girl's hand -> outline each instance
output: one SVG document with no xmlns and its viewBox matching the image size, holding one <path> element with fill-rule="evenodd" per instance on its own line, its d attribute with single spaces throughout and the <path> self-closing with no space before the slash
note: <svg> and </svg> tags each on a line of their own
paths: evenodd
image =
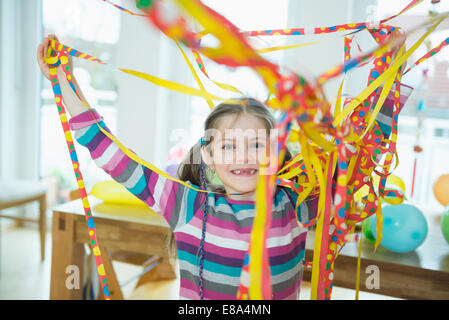
<svg viewBox="0 0 449 320">
<path fill-rule="evenodd" d="M 44 76 L 49 80 L 50 80 L 50 76 L 49 72 L 50 68 L 46 62 L 45 63 L 44 58 L 50 45 L 50 40 L 53 39 L 59 42 L 58 38 L 54 35 L 48 35 L 38 47 L 37 50 L 37 61 L 40 69 Z M 68 64 L 71 71 L 73 71 L 73 61 L 71 56 L 68 56 L 69 60 Z M 58 67 L 59 70 L 62 67 Z"/>
<path fill-rule="evenodd" d="M 86 108 L 80 99 L 83 99 L 87 104 L 87 102 L 75 78 L 72 73 L 72 82 L 76 89 L 78 95 L 75 93 L 70 85 L 62 68 L 62 66 L 58 66 L 56 75 L 58 79 L 60 85 L 62 96 L 63 101 L 68 111 L 71 116 L 75 116 L 81 113 L 86 111 Z M 55 35 L 48 35 L 38 47 L 37 50 L 37 61 L 40 69 L 44 76 L 50 81 L 50 68 L 44 60 L 46 54 L 52 38 L 53 40 L 59 41 Z M 71 71 L 73 70 L 73 64 L 72 57 L 68 55 L 68 64 Z"/>
</svg>

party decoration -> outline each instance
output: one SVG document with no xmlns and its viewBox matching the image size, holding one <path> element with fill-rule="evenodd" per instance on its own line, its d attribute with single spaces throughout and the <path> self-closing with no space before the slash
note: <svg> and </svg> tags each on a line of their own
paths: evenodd
<svg viewBox="0 0 449 320">
<path fill-rule="evenodd" d="M 49 73 L 53 91 L 62 127 L 78 186 L 85 213 L 86 222 L 92 251 L 93 251 L 102 290 L 105 300 L 110 300 L 110 295 L 104 266 L 102 261 L 101 254 L 96 236 L 96 230 L 94 220 L 88 199 L 83 178 L 79 166 L 78 158 L 73 141 L 66 114 L 62 101 L 62 94 L 60 85 L 57 76 L 57 71 L 56 67 L 61 66 L 72 89 L 77 92 L 71 80 L 68 55 L 102 63 L 102 61 L 64 45 L 58 43 L 53 39 L 45 57 L 45 61 L 49 64 L 50 68 Z M 58 55 L 54 54 L 58 51 Z"/>
<path fill-rule="evenodd" d="M 414 205 L 408 203 L 404 203 L 399 205 L 388 205 L 383 208 L 383 237 L 381 243 L 382 246 L 389 250 L 396 252 L 409 252 L 414 250 L 420 246 L 423 243 L 427 236 L 428 230 L 428 225 L 425 217 L 421 211 Z M 371 220 L 371 229 L 374 236 L 376 235 L 376 224 L 374 219 Z"/>
<path fill-rule="evenodd" d="M 102 181 L 95 184 L 92 188 L 90 194 L 97 198 L 102 200 L 106 203 L 124 204 L 133 205 L 137 205 L 148 206 L 135 196 L 128 191 L 125 187 L 114 180 L 109 180 L 107 181 Z"/>
<path fill-rule="evenodd" d="M 441 229 L 444 237 L 447 243 L 449 244 L 449 208 L 446 208 L 446 209 L 441 218 Z"/>
<path fill-rule="evenodd" d="M 435 198 L 436 198 L 441 205 L 445 206 L 449 205 L 449 174 L 444 174 L 439 177 L 435 182 L 433 186 L 433 190 Z"/>
<path fill-rule="evenodd" d="M 371 216 L 369 217 L 363 221 L 362 226 L 363 224 L 363 233 L 368 241 L 373 242 L 375 241 L 375 238 L 372 231 L 371 226 L 371 221 L 373 217 L 374 216 Z"/>
<path fill-rule="evenodd" d="M 417 209 L 404 204 L 385 207 L 383 214 L 380 199 L 394 203 L 404 198 L 400 188 L 389 188 L 388 179 L 397 164 L 396 144 L 399 114 L 410 92 L 402 82 L 403 68 L 408 59 L 439 25 L 448 17 L 447 13 L 434 16 L 409 32 L 425 31 L 409 49 L 405 48 L 405 34 L 398 28 L 385 23 L 418 5 L 423 0 L 413 0 L 397 14 L 382 20 L 375 27 L 368 23 L 355 23 L 319 28 L 295 28 L 278 30 L 242 31 L 221 15 L 197 0 L 172 0 L 177 6 L 168 7 L 165 0 L 139 1 L 138 6 L 145 14 L 136 14 L 109 1 L 103 0 L 128 14 L 143 16 L 167 36 L 176 42 L 200 89 L 192 88 L 137 71 L 120 69 L 124 72 L 177 92 L 203 97 L 207 102 L 224 100 L 219 97 L 209 94 L 198 80 L 196 73 L 180 45 L 189 48 L 193 53 L 200 70 L 219 87 L 235 92 L 241 91 L 229 85 L 214 82 L 206 73 L 201 56 L 230 67 L 249 67 L 261 77 L 269 93 L 266 104 L 282 113 L 276 128 L 279 133 L 273 145 L 271 168 L 261 167 L 257 185 L 255 215 L 249 247 L 243 267 L 237 299 L 272 299 L 272 292 L 266 240 L 270 224 L 274 191 L 277 185 L 291 189 L 298 194 L 297 207 L 307 198 L 318 197 L 318 215 L 310 221 L 298 222 L 304 227 L 317 224 L 315 239 L 311 286 L 311 299 L 330 299 L 334 276 L 334 262 L 346 242 L 359 240 L 354 230 L 356 224 L 375 214 L 370 223 L 376 249 L 381 244 L 396 250 L 414 250 L 423 240 L 427 232 L 427 224 L 423 223 Z M 253 49 L 248 38 L 256 36 L 284 35 L 295 36 L 341 32 L 351 32 L 344 35 L 345 51 L 342 63 L 313 79 L 307 79 L 264 58 L 263 51 Z M 347 72 L 372 62 L 365 89 L 356 97 L 341 100 L 344 76 Z M 209 192 L 192 186 L 178 180 L 139 158 L 97 123 L 100 130 L 117 144 L 130 158 L 165 177 L 201 192 Z M 353 36 L 365 29 L 379 45 L 375 49 L 357 55 L 352 52 Z M 324 94 L 323 86 L 330 80 L 343 75 L 334 113 Z M 382 230 L 385 225 L 385 236 L 395 225 L 392 221 L 398 221 L 404 230 L 400 235 L 411 234 L 403 243 L 392 243 L 389 237 L 382 238 Z M 69 48 L 52 40 L 51 45 L 54 52 L 49 63 L 53 65 L 66 60 Z M 301 151 L 282 167 L 287 142 L 293 140 L 301 146 Z M 382 122 L 378 116 L 384 105 L 390 107 L 392 123 Z M 200 39 L 207 34 L 214 36 L 218 42 L 213 48 L 203 45 Z M 53 75 L 55 98 L 60 104 L 57 79 Z M 192 20 L 202 30 L 196 33 L 187 22 Z M 356 202 L 354 196 L 362 187 L 367 190 Z M 396 208 L 395 220 L 390 216 L 392 208 Z M 379 183 L 374 185 L 373 176 L 379 176 Z M 288 46 L 272 50 L 293 49 Z M 70 76 L 68 68 L 66 74 L 69 81 Z"/>
</svg>

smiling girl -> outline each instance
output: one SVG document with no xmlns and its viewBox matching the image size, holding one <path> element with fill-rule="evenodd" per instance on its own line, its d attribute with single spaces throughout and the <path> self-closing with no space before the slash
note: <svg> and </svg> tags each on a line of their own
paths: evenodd
<svg viewBox="0 0 449 320">
<path fill-rule="evenodd" d="M 180 167 L 178 173 L 180 179 L 195 187 L 214 192 L 200 192 L 163 177 L 129 158 L 115 143 L 99 130 L 97 123 L 109 132 L 101 116 L 94 110 L 89 112 L 70 86 L 59 66 L 57 73 L 64 102 L 71 117 L 69 124 L 78 142 L 89 150 L 93 161 L 115 180 L 123 185 L 132 193 L 164 217 L 174 232 L 180 269 L 180 299 L 236 299 L 243 262 L 248 249 L 255 211 L 254 200 L 257 180 L 264 157 L 269 154 L 271 132 L 275 125 L 275 119 L 268 108 L 261 103 L 251 98 L 236 99 L 216 106 L 209 115 L 204 124 L 205 136 L 192 148 Z M 304 202 L 295 210 L 297 195 L 285 187 L 277 187 L 273 201 L 272 219 L 267 242 L 272 284 L 273 299 L 298 299 L 302 276 L 307 229 L 300 226 L 298 221 L 310 221 L 317 212 L 311 202 Z M 49 69 L 43 58 L 50 41 L 47 37 L 38 48 L 38 62 L 43 74 L 49 79 Z M 79 95 L 83 97 L 80 88 L 76 85 Z M 212 182 L 221 181 L 219 185 Z"/>
</svg>

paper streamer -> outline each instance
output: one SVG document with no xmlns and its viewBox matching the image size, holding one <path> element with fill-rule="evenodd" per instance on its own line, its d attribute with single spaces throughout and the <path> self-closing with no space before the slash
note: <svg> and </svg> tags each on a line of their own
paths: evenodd
<svg viewBox="0 0 449 320">
<path fill-rule="evenodd" d="M 51 40 L 51 48 L 59 54 L 44 60 L 50 65 L 50 79 L 63 131 L 77 182 L 78 189 L 80 193 L 82 203 L 84 209 L 89 238 L 89 243 L 93 253 L 102 290 L 105 300 L 111 299 L 108 287 L 108 282 L 106 277 L 104 265 L 102 261 L 101 254 L 96 234 L 96 230 L 91 208 L 88 200 L 84 182 L 80 168 L 78 159 L 70 129 L 68 123 L 65 109 L 62 100 L 62 94 L 60 84 L 57 77 L 57 67 L 60 65 L 63 69 L 67 79 L 75 93 L 76 91 L 71 79 L 68 55 L 70 55 L 85 59 L 102 63 L 100 60 L 95 59 L 91 56 L 85 54 L 63 45 L 59 44 L 58 46 L 55 40 Z"/>
<path fill-rule="evenodd" d="M 239 299 L 271 299 L 271 287 L 266 242 L 270 221 L 271 206 L 276 185 L 288 187 L 298 193 L 297 206 L 308 197 L 318 196 L 318 214 L 316 218 L 300 224 L 309 226 L 318 221 L 319 232 L 314 250 L 313 279 L 313 298 L 330 300 L 333 281 L 333 263 L 346 242 L 356 240 L 354 233 L 354 224 L 377 212 L 378 223 L 381 219 L 380 197 L 386 199 L 390 193 L 385 187 L 385 179 L 389 174 L 396 150 L 398 114 L 401 108 L 401 84 L 402 66 L 410 56 L 448 15 L 441 15 L 416 29 L 430 28 L 409 50 L 405 51 L 400 30 L 384 23 L 420 4 L 422 0 L 413 0 L 397 14 L 381 21 L 374 26 L 367 23 L 352 23 L 320 28 L 298 28 L 242 32 L 225 18 L 197 0 L 176 0 L 180 12 L 172 12 L 171 19 L 166 19 L 166 13 L 161 1 L 153 0 L 141 6 L 150 22 L 169 37 L 192 50 L 199 68 L 209 79 L 201 56 L 231 67 L 249 66 L 262 78 L 269 92 L 269 105 L 279 110 L 282 114 L 280 122 L 277 126 L 281 134 L 275 146 L 278 164 L 277 173 L 259 177 L 257 189 L 256 214 L 249 248 L 243 267 L 238 295 Z M 302 75 L 281 71 L 281 67 L 264 58 L 259 54 L 273 50 L 293 49 L 293 45 L 257 50 L 252 48 L 247 38 L 253 36 L 299 35 L 332 33 L 342 31 L 350 31 L 352 35 L 363 30 L 368 31 L 380 46 L 370 52 L 350 56 L 351 41 L 345 39 L 345 58 L 343 63 L 317 77 L 316 81 L 310 82 Z M 322 87 L 326 82 L 371 61 L 373 65 L 370 71 L 366 88 L 356 98 L 347 98 L 340 110 L 343 82 L 340 86 L 334 114 L 325 98 Z M 202 97 L 209 101 L 220 99 L 207 93 L 197 80 L 200 90 L 163 80 L 137 71 L 126 70 L 126 72 L 175 91 Z M 391 95 L 394 94 L 393 119 L 391 134 L 382 131 L 375 117 Z M 289 134 L 293 140 L 300 144 L 301 152 L 283 168 L 279 167 L 284 155 Z M 368 187 L 368 194 L 361 199 L 363 210 L 357 209 L 354 202 L 354 194 L 363 187 Z M 201 45 L 201 37 L 208 33 L 218 40 L 218 46 L 208 47 Z M 190 29 L 186 22 L 187 17 L 192 18 L 203 30 L 199 33 Z M 237 88 L 211 80 L 218 86 L 228 91 L 241 92 Z M 372 176 L 374 171 L 381 177 L 379 186 L 374 186 Z M 185 59 L 193 75 L 198 78 L 187 58 Z M 446 44 L 442 43 L 434 52 L 438 52 Z M 130 13 L 117 5 L 120 10 Z M 130 156 L 137 158 L 131 151 Z M 144 163 L 152 169 L 151 164 Z M 298 129 L 291 131 L 297 125 Z"/>
</svg>

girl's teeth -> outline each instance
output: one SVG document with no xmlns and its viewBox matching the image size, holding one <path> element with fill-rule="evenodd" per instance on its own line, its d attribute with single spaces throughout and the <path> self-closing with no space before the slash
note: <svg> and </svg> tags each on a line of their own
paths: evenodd
<svg viewBox="0 0 449 320">
<path fill-rule="evenodd" d="M 238 175 L 242 173 L 242 174 L 251 175 L 256 173 L 256 170 L 255 169 L 252 169 L 248 170 L 234 170 L 233 172 L 234 174 L 238 174 Z"/>
</svg>

